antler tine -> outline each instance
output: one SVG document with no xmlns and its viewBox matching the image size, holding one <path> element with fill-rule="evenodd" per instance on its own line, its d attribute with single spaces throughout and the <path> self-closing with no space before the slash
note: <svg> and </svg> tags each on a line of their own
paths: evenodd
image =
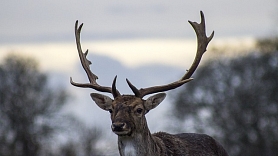
<svg viewBox="0 0 278 156">
<path fill-rule="evenodd" d="M 154 93 L 166 91 L 174 89 L 178 87 L 179 87 L 185 83 L 189 82 L 190 81 L 194 79 L 192 78 L 190 78 L 188 79 L 175 81 L 175 82 L 165 85 L 149 87 L 150 88 L 145 88 L 137 89 L 134 85 L 133 86 L 129 80 L 127 80 L 128 84 L 134 93 L 136 97 L 138 97 L 142 98 L 146 95 Z"/>
<path fill-rule="evenodd" d="M 78 87 L 87 88 L 91 88 L 101 92 L 105 92 L 112 93 L 114 97 L 120 95 L 119 91 L 115 88 L 114 87 L 113 91 L 111 87 L 100 86 L 96 81 L 99 78 L 93 73 L 92 73 L 89 66 L 91 63 L 86 57 L 88 53 L 88 49 L 84 54 L 82 51 L 80 40 L 80 35 L 83 24 L 83 22 L 79 27 L 78 24 L 78 19 L 75 24 L 75 33 L 77 49 L 81 63 L 81 64 L 87 75 L 90 82 L 91 83 L 79 83 L 73 82 L 71 76 L 70 79 L 70 83 L 75 86 Z"/>
<path fill-rule="evenodd" d="M 214 30 L 209 37 L 206 36 L 205 19 L 204 15 L 202 11 L 200 11 L 201 19 L 201 20 L 200 24 L 196 23 L 197 22 L 187 21 L 191 24 L 195 31 L 197 38 L 197 50 L 195 58 L 191 66 L 188 71 L 182 78 L 183 80 L 186 79 L 190 78 L 195 71 L 199 64 L 201 60 L 202 56 L 206 51 L 206 49 L 209 43 L 212 39 L 214 35 Z"/>
<path fill-rule="evenodd" d="M 141 98 L 145 96 L 146 95 L 158 92 L 166 91 L 174 89 L 194 79 L 192 78 L 190 78 L 195 71 L 199 64 L 203 55 L 205 52 L 209 42 L 211 41 L 214 35 L 214 30 L 212 33 L 208 38 L 206 35 L 205 24 L 205 20 L 204 15 L 202 11 L 200 11 L 201 17 L 201 21 L 199 25 L 198 23 L 189 21 L 195 31 L 197 38 L 197 50 L 195 58 L 190 68 L 189 69 L 181 79 L 172 83 L 166 85 L 149 87 L 150 88 L 142 88 L 139 90 L 127 80 L 127 82 L 130 87 L 136 96 Z"/>
</svg>

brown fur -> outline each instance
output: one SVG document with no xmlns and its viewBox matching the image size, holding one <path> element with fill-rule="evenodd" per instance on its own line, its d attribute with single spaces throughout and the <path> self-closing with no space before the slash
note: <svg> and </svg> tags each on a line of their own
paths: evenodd
<svg viewBox="0 0 278 156">
<path fill-rule="evenodd" d="M 203 134 L 187 133 L 175 134 L 175 135 L 162 132 L 151 134 L 149 130 L 145 116 L 145 114 L 149 112 L 149 110 L 155 108 L 164 98 L 166 94 L 162 93 L 150 97 L 146 100 L 136 97 L 132 95 L 124 95 L 118 97 L 113 100 L 108 97 L 98 94 L 90 94 L 95 101 L 102 109 L 110 111 L 111 115 L 112 126 L 111 127 L 114 133 L 118 134 L 118 145 L 119 151 L 121 156 L 228 156 L 224 148 L 211 137 L 207 135 Z"/>
<path fill-rule="evenodd" d="M 187 133 L 183 133 L 174 135 L 163 132 L 161 132 L 153 134 L 153 137 L 157 138 L 163 142 L 161 145 L 163 146 L 160 148 L 165 150 L 160 154 L 166 156 L 228 156 L 228 155 L 222 146 L 218 143 L 211 137 L 207 135 L 203 134 Z"/>
</svg>

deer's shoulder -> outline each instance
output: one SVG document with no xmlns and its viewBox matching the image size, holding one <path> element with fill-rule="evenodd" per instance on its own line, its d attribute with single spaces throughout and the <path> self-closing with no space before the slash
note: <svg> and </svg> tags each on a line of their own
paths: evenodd
<svg viewBox="0 0 278 156">
<path fill-rule="evenodd" d="M 163 132 L 158 132 L 153 134 L 153 137 L 158 139 L 161 140 L 167 149 L 169 153 L 172 153 L 169 155 L 181 156 L 185 156 L 189 155 L 192 156 L 196 155 L 200 156 L 204 155 L 205 156 L 226 156 L 228 155 L 224 149 L 214 138 L 210 136 L 205 134 L 189 133 L 171 134 Z"/>
</svg>

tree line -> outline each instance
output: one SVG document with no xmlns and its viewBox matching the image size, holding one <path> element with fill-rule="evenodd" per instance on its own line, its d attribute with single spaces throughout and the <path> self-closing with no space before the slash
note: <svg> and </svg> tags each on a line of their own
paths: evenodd
<svg viewBox="0 0 278 156">
<path fill-rule="evenodd" d="M 89 156 L 100 154 L 94 146 L 99 138 L 99 131 L 93 128 L 89 128 L 73 117 L 62 113 L 61 110 L 66 103 L 69 95 L 65 89 L 50 88 L 48 76 L 44 73 L 40 72 L 38 64 L 34 59 L 15 55 L 8 55 L 0 65 L 0 138 L 0 156 L 49 156 L 53 155 L 66 156 Z M 72 139 L 68 139 L 63 143 L 56 139 L 57 136 L 66 135 L 67 138 L 74 138 Z M 69 135 L 75 135 L 72 137 Z"/>
</svg>

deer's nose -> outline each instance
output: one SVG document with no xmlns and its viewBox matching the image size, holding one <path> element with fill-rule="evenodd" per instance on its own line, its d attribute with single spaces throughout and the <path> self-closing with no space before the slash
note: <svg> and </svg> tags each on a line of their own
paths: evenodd
<svg viewBox="0 0 278 156">
<path fill-rule="evenodd" d="M 125 125 L 125 123 L 123 122 L 114 122 L 116 123 L 112 123 L 111 127 L 113 131 L 122 131 Z"/>
</svg>

